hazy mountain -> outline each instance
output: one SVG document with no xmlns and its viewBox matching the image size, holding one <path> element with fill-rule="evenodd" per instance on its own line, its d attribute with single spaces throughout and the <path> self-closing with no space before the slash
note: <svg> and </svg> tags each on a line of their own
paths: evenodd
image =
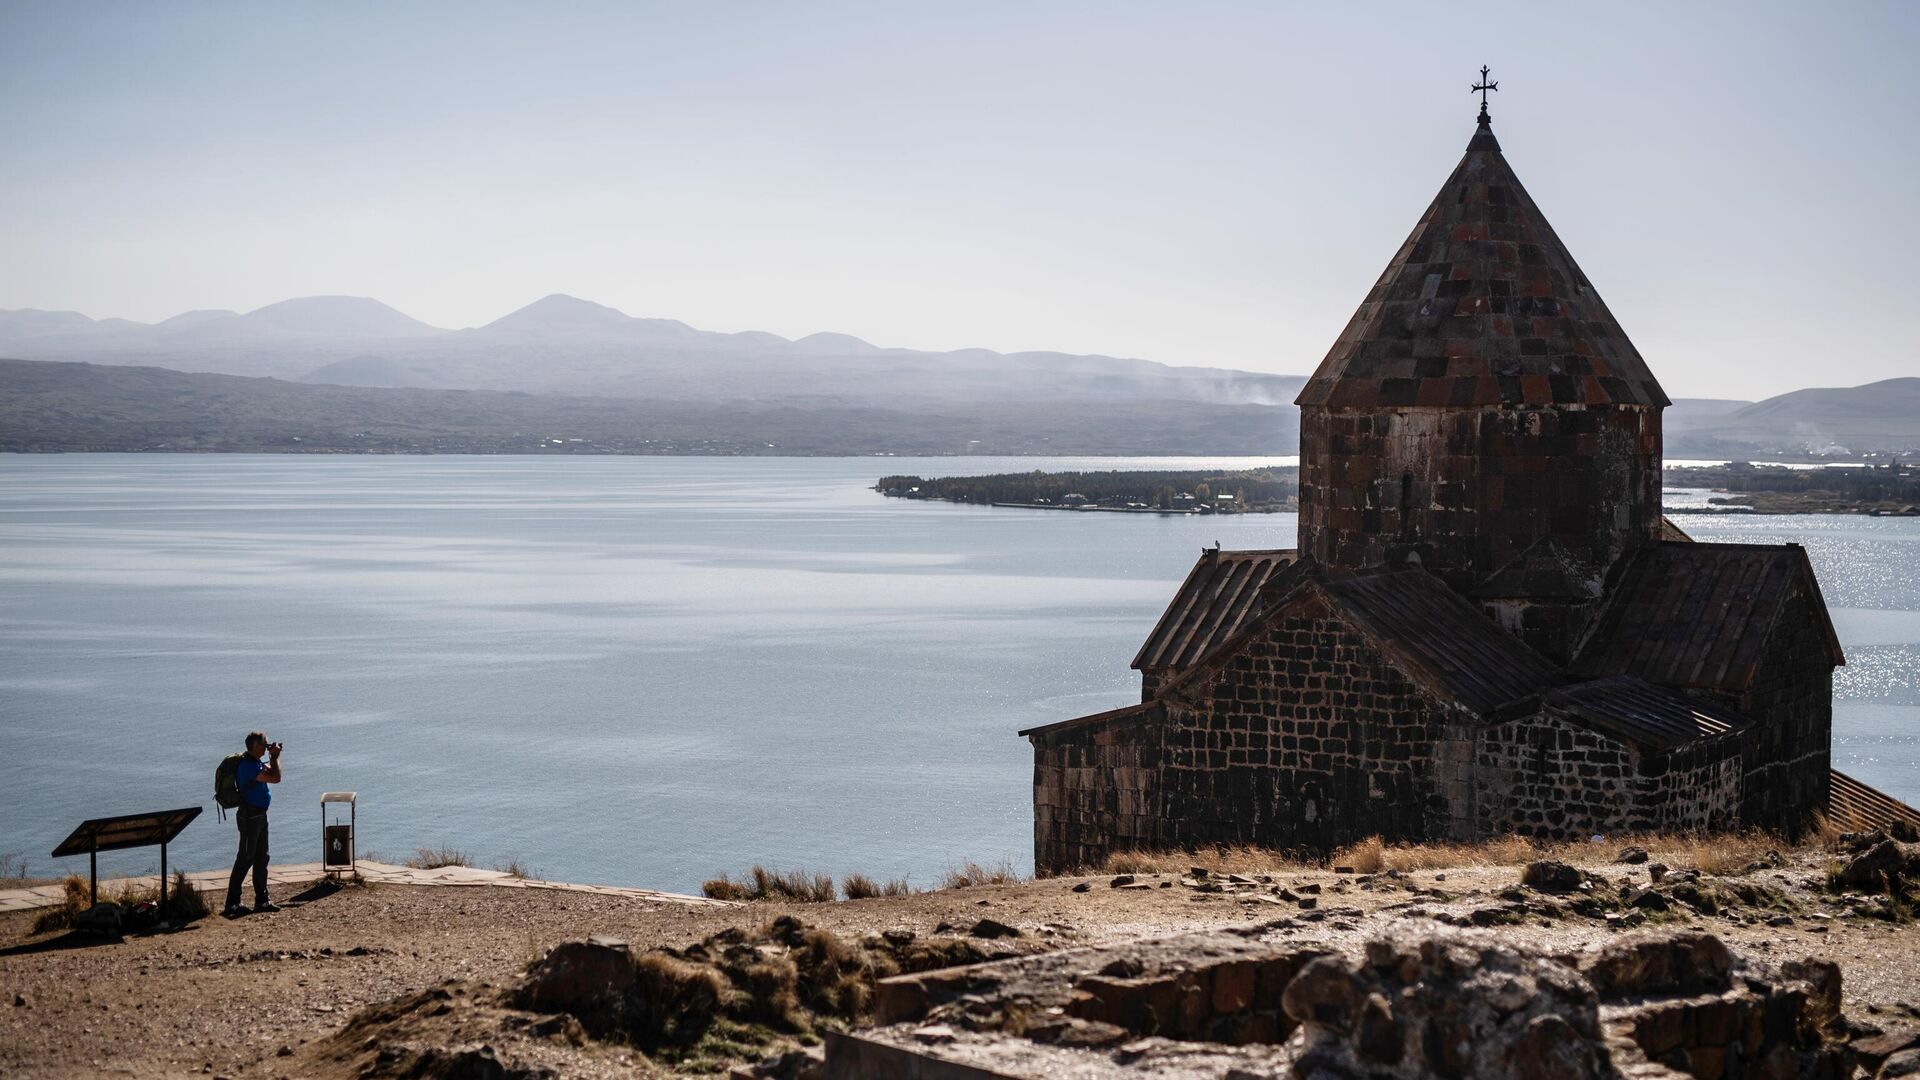
<svg viewBox="0 0 1920 1080">
<path fill-rule="evenodd" d="M 1183 402 L 1195 406 L 1287 403 L 1303 381 L 1300 377 L 1169 366 L 1140 360 L 1043 352 L 1004 354 L 982 349 L 931 352 L 879 347 L 848 335 L 820 332 L 794 341 L 765 332 L 715 333 L 669 319 L 639 318 L 578 298 L 553 294 L 481 327 L 459 330 L 436 329 L 368 298 L 318 297 L 287 301 L 244 314 L 196 311 L 153 325 L 110 326 L 71 312 L 0 312 L 0 356 L 156 366 L 185 371 L 271 377 L 340 385 L 452 388 L 741 403 L 872 406 L 896 410 L 1045 403 L 1065 411 L 1093 401 Z"/>
<path fill-rule="evenodd" d="M 1751 400 L 1700 398 L 1678 398 L 1673 400 L 1663 414 L 1669 424 L 1678 420 L 1684 424 L 1691 424 L 1730 414 L 1752 404 Z"/>
<path fill-rule="evenodd" d="M 468 390 L 677 403 L 690 415 L 712 405 L 728 415 L 791 409 L 813 416 L 923 416 L 950 435 L 987 416 L 1010 418 L 995 439 L 1041 449 L 1049 423 L 1088 446 L 1087 417 L 1184 418 L 1196 431 L 1212 430 L 1220 409 L 1268 409 L 1285 419 L 1259 414 L 1273 439 L 1235 452 L 1292 453 L 1298 424 L 1291 403 L 1304 378 L 1215 369 L 1174 367 L 1144 360 L 1050 352 L 997 353 L 983 348 L 937 352 L 881 347 L 844 334 L 820 333 L 793 340 L 765 332 L 707 332 L 672 319 L 634 317 L 604 305 L 556 293 L 480 327 L 450 331 L 427 325 L 370 298 L 314 297 L 286 301 L 246 313 L 197 310 L 151 325 L 52 311 L 0 311 L 0 356 L 144 366 L 351 387 L 420 390 Z M 1856 388 L 1800 391 L 1756 403 L 1727 399 L 1678 399 L 1664 415 L 1666 453 L 1679 458 L 1920 448 L 1920 379 L 1895 379 Z M 1173 452 L 1172 447 L 1116 432 L 1111 445 L 1137 446 L 1139 452 Z"/>
<path fill-rule="evenodd" d="M 1756 456 L 1768 453 L 1829 454 L 1920 450 L 1920 378 L 1896 378 L 1849 388 L 1825 388 L 1801 390 L 1705 415 L 1696 410 L 1683 414 L 1676 425 L 1673 409 L 1667 410 L 1665 448 L 1669 457 Z"/>
<path fill-rule="evenodd" d="M 1244 405 L 1197 409 L 1183 402 L 1102 402 L 1064 411 L 1048 403 L 1012 403 L 986 410 L 910 410 L 841 405 L 732 404 L 434 389 L 382 389 L 313 384 L 122 365 L 0 360 L 0 451 L 121 451 L 810 454 L 1158 454 L 1245 455 L 1270 453 L 1298 442 L 1291 409 Z"/>
<path fill-rule="evenodd" d="M 179 330 L 185 329 L 211 322 L 238 317 L 238 313 L 227 309 L 200 309 L 186 312 L 173 316 L 154 325 L 160 328 Z"/>
<path fill-rule="evenodd" d="M 285 300 L 230 319 L 208 318 L 180 329 L 182 333 L 235 340 L 257 341 L 278 338 L 324 338 L 366 340 L 426 338 L 446 334 L 444 330 L 427 325 L 373 299 L 341 296 L 324 296 Z"/>
</svg>

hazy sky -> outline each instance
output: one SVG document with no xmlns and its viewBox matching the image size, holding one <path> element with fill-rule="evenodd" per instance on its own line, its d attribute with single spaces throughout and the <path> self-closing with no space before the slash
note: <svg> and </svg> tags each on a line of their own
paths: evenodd
<svg viewBox="0 0 1920 1080">
<path fill-rule="evenodd" d="M 1472 130 L 1476 68 L 1493 66 L 1495 129 L 1520 176 L 1673 396 L 1752 396 L 1920 373 L 1920 118 L 1920 4 L 1512 4 L 902 3 L 0 3 L 0 308 L 41 307 L 153 320 L 198 307 L 248 308 L 313 293 L 374 296 L 437 326 L 477 325 L 556 290 L 709 329 L 852 333 L 883 345 L 1054 349 L 1303 374 L 1312 369 L 1457 160 Z"/>
</svg>

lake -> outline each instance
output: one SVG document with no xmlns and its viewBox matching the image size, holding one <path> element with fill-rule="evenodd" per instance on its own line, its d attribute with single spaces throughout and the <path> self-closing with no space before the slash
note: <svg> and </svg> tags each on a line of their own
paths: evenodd
<svg viewBox="0 0 1920 1080">
<path fill-rule="evenodd" d="M 703 878 L 755 864 L 898 877 L 926 886 L 962 860 L 1031 866 L 1030 751 L 1016 730 L 1137 700 L 1130 659 L 1202 546 L 1292 547 L 1294 516 L 1172 517 L 995 509 L 884 499 L 868 489 L 881 474 L 951 475 L 1038 469 L 1254 467 L 1293 459 L 442 457 L 71 455 L 0 457 L 0 852 L 24 853 L 36 873 L 56 869 L 45 853 L 82 817 L 199 804 L 210 809 L 173 848 L 179 865 L 209 869 L 231 861 L 232 830 L 211 815 L 211 771 L 249 728 L 264 728 L 288 746 L 273 819 L 277 861 L 317 860 L 319 793 L 358 790 L 362 848 L 396 861 L 422 845 L 452 845 L 483 865 L 515 858 L 552 878 L 695 891 Z M 1836 682 L 1835 764 L 1900 797 L 1920 802 L 1920 519 L 1686 515 L 1679 523 L 1697 538 L 1807 546 L 1849 657 Z M 156 864 L 151 851 L 102 856 L 103 870 L 138 872 Z"/>
</svg>

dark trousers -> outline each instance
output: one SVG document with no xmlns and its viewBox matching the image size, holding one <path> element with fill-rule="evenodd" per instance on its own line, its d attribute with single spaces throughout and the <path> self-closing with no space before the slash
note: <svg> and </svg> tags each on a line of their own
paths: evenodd
<svg viewBox="0 0 1920 1080">
<path fill-rule="evenodd" d="M 253 874 L 256 906 L 268 900 L 268 816 L 266 810 L 243 806 L 237 813 L 239 847 L 231 873 L 225 905 L 229 908 L 239 906 L 242 884 L 250 868 Z"/>
</svg>

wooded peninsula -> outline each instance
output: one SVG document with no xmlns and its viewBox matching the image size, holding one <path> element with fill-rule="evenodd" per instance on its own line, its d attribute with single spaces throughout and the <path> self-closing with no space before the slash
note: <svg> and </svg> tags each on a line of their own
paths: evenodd
<svg viewBox="0 0 1920 1080">
<path fill-rule="evenodd" d="M 1274 467 L 1244 470 L 1116 471 L 1032 472 L 932 478 L 900 474 L 881 478 L 874 488 L 885 496 L 972 504 L 1039 509 L 1173 514 L 1290 512 L 1298 510 L 1298 467 Z M 1723 466 L 1670 468 L 1663 474 L 1666 487 L 1712 489 L 1708 509 L 1675 508 L 1672 512 L 1715 513 L 1849 513 L 1920 516 L 1920 473 L 1894 460 L 1886 464 L 1808 469 L 1734 462 Z"/>
<path fill-rule="evenodd" d="M 1711 510 L 1693 512 L 1719 512 L 1748 510 L 1759 513 L 1856 513 L 1880 515 L 1920 516 L 1920 473 L 1894 459 L 1886 464 L 1799 469 L 1737 461 L 1724 466 L 1669 468 L 1664 473 L 1665 486 L 1677 488 L 1703 488 L 1724 493 L 1710 497 Z"/>
<path fill-rule="evenodd" d="M 1298 509 L 1297 467 L 1278 467 L 1246 470 L 1034 472 L 964 477 L 927 478 L 901 475 L 883 477 L 874 488 L 888 497 L 941 500 L 962 503 L 1042 509 L 1175 514 L 1289 512 Z"/>
</svg>

